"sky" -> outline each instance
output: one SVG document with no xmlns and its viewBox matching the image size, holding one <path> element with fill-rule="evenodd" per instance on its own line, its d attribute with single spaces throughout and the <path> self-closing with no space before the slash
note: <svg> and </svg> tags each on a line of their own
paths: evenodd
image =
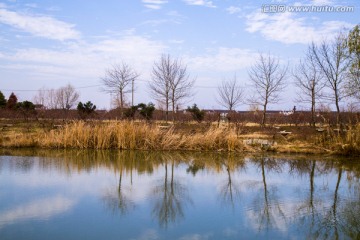
<svg viewBox="0 0 360 240">
<path fill-rule="evenodd" d="M 248 74 L 249 69 L 255 62 L 260 53 L 270 54 L 280 59 L 281 64 L 288 65 L 291 70 L 303 56 L 309 43 L 329 40 L 340 31 L 347 31 L 360 22 L 359 5 L 358 0 L 311 0 L 303 1 L 281 0 L 210 0 L 64 0 L 60 1 L 48 0 L 0 0 L 0 89 L 7 98 L 13 91 L 21 101 L 32 100 L 38 89 L 55 89 L 71 83 L 80 94 L 80 101 L 92 101 L 100 109 L 111 109 L 111 96 L 101 90 L 102 86 L 101 80 L 106 70 L 115 64 L 125 62 L 139 73 L 140 77 L 136 84 L 135 103 L 146 102 L 155 102 L 150 93 L 148 85 L 151 80 L 151 70 L 154 63 L 159 60 L 162 54 L 169 54 L 173 57 L 182 59 L 182 63 L 186 65 L 191 78 L 195 80 L 193 96 L 184 103 L 183 107 L 196 103 L 200 108 L 213 109 L 221 107 L 217 100 L 217 88 L 223 80 L 228 80 L 235 76 L 244 90 L 246 98 L 250 98 L 253 92 Z M 275 105 L 270 105 L 269 109 L 290 110 L 295 105 L 306 107 L 295 100 L 296 89 L 289 73 L 281 101 Z M 318 10 L 295 12 L 290 9 L 295 6 L 307 7 L 316 6 L 333 6 L 334 10 Z M 249 105 L 244 103 L 237 110 L 249 110 Z"/>
</svg>

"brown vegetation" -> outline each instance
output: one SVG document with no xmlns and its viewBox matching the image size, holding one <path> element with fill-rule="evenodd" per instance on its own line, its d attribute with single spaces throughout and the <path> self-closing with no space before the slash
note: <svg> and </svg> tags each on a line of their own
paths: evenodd
<svg viewBox="0 0 360 240">
<path fill-rule="evenodd" d="M 58 149 L 103 149 L 136 150 L 171 150 L 194 151 L 216 151 L 255 152 L 268 151 L 292 153 L 329 153 L 349 155 L 360 155 L 360 125 L 353 125 L 345 132 L 339 132 L 329 127 L 324 128 L 323 133 L 309 126 L 294 126 L 284 125 L 264 128 L 253 124 L 222 123 L 218 128 L 218 123 L 200 123 L 190 122 L 165 125 L 161 122 L 151 123 L 131 121 L 74 121 L 57 125 L 52 125 L 48 122 L 30 122 L 14 121 L 8 122 L 3 121 L 0 125 L 0 148 L 24 148 L 28 147 Z M 285 136 L 279 133 L 280 130 L 292 133 Z M 247 144 L 248 140 L 255 140 L 255 144 Z"/>
<path fill-rule="evenodd" d="M 330 150 L 339 154 L 346 155 L 360 155 L 360 124 L 352 126 L 350 125 L 347 130 L 341 131 L 338 129 L 333 130 L 329 128 L 319 139 L 319 143 L 323 146 Z"/>
<path fill-rule="evenodd" d="M 53 148 L 99 149 L 156 150 L 185 150 L 208 151 L 243 151 L 243 145 L 237 137 L 234 129 L 211 127 L 202 133 L 175 132 L 173 127 L 165 128 L 161 128 L 154 124 L 150 125 L 142 122 L 121 121 L 117 122 L 92 122 L 88 123 L 81 121 L 76 121 L 65 125 L 59 129 L 47 131 L 18 132 L 15 130 L 9 132 L 0 139 L 0 146 L 5 147 L 30 147 Z"/>
</svg>

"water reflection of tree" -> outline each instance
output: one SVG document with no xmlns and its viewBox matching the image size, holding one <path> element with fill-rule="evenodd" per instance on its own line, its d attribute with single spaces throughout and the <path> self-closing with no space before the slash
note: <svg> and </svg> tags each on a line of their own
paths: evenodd
<svg viewBox="0 0 360 240">
<path fill-rule="evenodd" d="M 125 176 L 129 176 L 129 183 L 133 172 L 139 174 L 146 173 L 150 174 L 162 164 L 165 168 L 165 178 L 158 187 L 151 192 L 157 199 L 152 212 L 164 227 L 184 216 L 184 206 L 189 203 L 186 188 L 174 179 L 174 167 L 178 162 L 173 160 L 176 158 L 189 165 L 189 173 L 195 174 L 200 170 L 219 173 L 225 170 L 227 174 L 227 181 L 222 192 L 222 196 L 226 196 L 224 201 L 236 202 L 235 185 L 233 176 L 238 166 L 231 166 L 232 162 L 226 159 L 227 155 L 196 153 L 186 154 L 182 153 L 175 156 L 165 156 L 159 153 L 148 152 L 76 151 L 63 150 L 51 151 L 44 150 L 25 152 L 18 150 L 7 150 L 9 156 L 13 155 L 34 156 L 39 157 L 34 162 L 21 160 L 20 164 L 15 161 L 7 162 L 3 166 L 26 172 L 35 166 L 42 170 L 55 170 L 61 173 L 70 174 L 74 172 L 89 172 L 99 169 L 105 169 L 115 173 L 120 178 L 116 180 L 116 186 L 104 194 L 109 208 L 121 213 L 128 213 L 133 207 L 129 189 L 124 184 Z M 321 160 L 294 161 L 291 156 L 283 157 L 292 161 L 282 161 L 277 154 L 275 158 L 265 157 L 252 159 L 253 163 L 258 167 L 261 178 L 261 187 L 260 192 L 261 196 L 255 204 L 254 211 L 255 220 L 259 222 L 259 229 L 269 228 L 274 225 L 279 218 L 288 221 L 281 210 L 276 188 L 268 184 L 269 172 L 282 172 L 283 166 L 287 165 L 296 176 L 302 175 L 306 176 L 308 187 L 302 203 L 302 209 L 290 219 L 298 226 L 302 225 L 301 230 L 307 231 L 307 238 L 343 238 L 360 239 L 360 196 L 359 191 L 360 165 L 357 161 Z M 315 178 L 324 175 L 325 179 L 336 174 L 332 188 L 322 188 L 316 185 Z M 348 189 L 351 182 L 352 188 Z M 325 197 L 330 194 L 330 199 Z"/>
<path fill-rule="evenodd" d="M 195 177 L 198 172 L 198 171 L 206 169 L 205 168 L 205 164 L 203 163 L 190 162 L 190 163 L 187 169 L 186 170 L 187 173 L 190 173 Z"/>
<path fill-rule="evenodd" d="M 262 182 L 262 198 L 255 198 L 254 205 L 253 209 L 254 213 L 252 217 L 254 218 L 258 225 L 258 230 L 260 231 L 264 229 L 268 230 L 272 227 L 277 227 L 273 225 L 279 223 L 279 220 L 286 221 L 286 218 L 277 195 L 277 190 L 275 186 L 268 186 L 266 176 L 267 172 L 273 172 L 282 173 L 282 164 L 284 163 L 278 161 L 274 158 L 270 157 L 257 157 L 252 159 L 255 165 L 261 170 Z"/>
<path fill-rule="evenodd" d="M 353 188 L 355 195 L 354 193 L 354 198 L 344 204 L 340 212 L 339 219 L 341 222 L 340 228 L 339 228 L 344 235 L 351 239 L 360 239 L 360 187 L 358 184 L 354 190 Z"/>
<path fill-rule="evenodd" d="M 224 204 L 230 204 L 230 205 L 234 210 L 235 204 L 235 203 L 238 199 L 240 196 L 240 183 L 236 182 L 232 177 L 232 174 L 237 170 L 241 169 L 245 169 L 246 164 L 245 163 L 244 158 L 235 158 L 233 154 L 228 154 L 227 156 L 220 159 L 220 163 L 224 168 L 226 172 L 227 178 L 226 182 L 221 186 L 220 193 L 220 197 L 221 199 Z"/>
<path fill-rule="evenodd" d="M 347 196 L 343 198 L 340 197 L 341 182 L 343 177 L 343 166 L 341 162 L 330 161 L 303 160 L 299 161 L 292 161 L 291 164 L 297 172 L 298 175 L 306 172 L 309 176 L 309 192 L 308 197 L 298 209 L 297 214 L 304 217 L 299 218 L 296 214 L 294 224 L 303 223 L 305 231 L 307 231 L 307 238 L 312 238 L 315 236 L 321 239 L 341 239 L 345 237 L 352 239 L 360 239 L 360 205 L 359 184 L 356 171 L 349 175 L 347 179 L 349 184 L 349 193 L 351 197 Z M 315 187 L 314 177 L 323 174 L 333 174 L 335 170 L 336 173 L 336 181 L 333 189 L 322 189 L 326 195 L 332 192 L 328 202 L 324 197 L 316 199 L 314 194 L 322 190 Z M 351 179 L 357 179 L 353 181 L 353 185 L 351 188 Z"/>
<path fill-rule="evenodd" d="M 122 215 L 123 215 L 127 214 L 130 210 L 134 208 L 135 206 L 131 199 L 128 195 L 129 191 L 123 187 L 122 183 L 123 179 L 124 165 L 126 165 L 125 160 L 124 158 L 124 161 L 122 161 L 118 163 L 119 169 L 119 176 L 118 185 L 115 191 L 113 190 L 107 190 L 103 196 L 103 200 L 106 206 L 114 213 L 118 212 Z M 130 176 L 131 186 L 133 181 L 132 178 L 132 172 L 134 159 L 133 158 L 129 158 L 126 160 L 129 160 L 130 164 Z M 116 161 L 115 155 L 110 155 L 110 161 Z"/>
<path fill-rule="evenodd" d="M 169 224 L 174 223 L 180 219 L 184 217 L 184 208 L 187 204 L 192 202 L 192 201 L 185 186 L 178 181 L 174 179 L 174 172 L 175 162 L 174 158 L 165 155 L 164 160 L 164 168 L 165 172 L 164 179 L 160 184 L 154 187 L 152 194 L 155 199 L 155 203 L 152 212 L 154 217 L 158 220 L 160 227 L 167 228 Z M 169 179 L 168 166 L 168 162 L 170 162 L 171 166 L 170 178 Z"/>
<path fill-rule="evenodd" d="M 317 168 L 317 160 L 300 159 L 298 160 L 293 160 L 288 162 L 290 174 L 297 177 L 302 176 L 308 177 L 309 181 L 309 192 L 305 192 L 304 193 L 302 189 L 300 194 L 305 196 L 304 200 L 300 202 L 294 213 L 294 219 L 296 220 L 296 224 L 303 224 L 305 227 L 306 233 L 306 238 L 312 238 L 317 225 L 318 218 L 321 218 L 321 211 L 318 210 L 323 204 L 322 199 L 315 199 L 315 188 L 316 190 L 315 181 L 315 174 L 321 174 L 327 172 L 323 169 L 321 170 Z"/>
<path fill-rule="evenodd" d="M 326 239 L 339 239 L 339 229 L 340 225 L 338 213 L 339 190 L 342 177 L 342 173 L 343 171 L 341 166 L 337 166 L 335 169 L 337 170 L 337 179 L 334 191 L 331 207 L 326 209 L 324 216 L 320 218 L 320 222 L 318 224 L 318 229 L 314 231 L 315 235 L 324 237 Z"/>
<path fill-rule="evenodd" d="M 360 195 L 359 172 L 353 171 L 355 172 L 348 173 L 347 178 L 348 188 L 347 186 L 348 195 L 340 198 L 340 188 L 344 167 L 342 163 L 337 163 L 335 168 L 338 173 L 336 185 L 334 191 L 333 202 L 330 210 L 325 220 L 330 222 L 330 224 L 326 222 L 324 223 L 333 227 L 333 232 L 334 238 L 330 234 L 330 238 L 339 239 L 347 238 L 354 239 L 360 239 Z"/>
<path fill-rule="evenodd" d="M 20 157 L 22 158 L 18 158 L 14 161 L 13 161 L 15 165 L 15 169 L 21 170 L 23 172 L 28 172 L 33 168 L 35 163 L 33 159 L 32 158 L 24 157 Z"/>
</svg>

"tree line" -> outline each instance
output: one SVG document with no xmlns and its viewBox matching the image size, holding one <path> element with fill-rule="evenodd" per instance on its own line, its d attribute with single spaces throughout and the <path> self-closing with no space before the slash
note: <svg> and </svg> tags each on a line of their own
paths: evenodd
<svg viewBox="0 0 360 240">
<path fill-rule="evenodd" d="M 311 124 L 315 126 L 316 112 L 320 102 L 325 102 L 333 104 L 336 110 L 336 123 L 340 125 L 343 121 L 341 117 L 341 103 L 347 98 L 352 98 L 359 102 L 360 98 L 360 25 L 356 25 L 348 34 L 340 33 L 333 38 L 317 44 L 313 42 L 309 44 L 305 53 L 301 60 L 292 68 L 285 64 L 277 57 L 270 54 L 261 53 L 249 69 L 248 74 L 252 90 L 252 94 L 245 95 L 244 87 L 239 82 L 236 75 L 230 79 L 222 80 L 217 89 L 217 102 L 230 113 L 235 111 L 240 104 L 249 104 L 253 106 L 260 106 L 262 127 L 266 125 L 268 108 L 269 104 L 275 104 L 279 102 L 284 91 L 290 80 L 294 81 L 297 88 L 297 96 L 296 101 L 308 104 L 311 115 Z M 153 100 L 163 107 L 165 114 L 165 120 L 169 121 L 169 112 L 171 112 L 172 120 L 181 105 L 185 104 L 188 99 L 194 95 L 194 89 L 195 78 L 190 77 L 187 67 L 180 58 L 175 58 L 167 54 L 163 54 L 158 61 L 154 62 L 148 87 Z M 135 84 L 141 75 L 126 63 L 122 63 L 113 65 L 105 71 L 105 75 L 101 80 L 102 86 L 101 90 L 114 96 L 115 107 L 120 110 L 121 118 L 133 118 L 137 112 L 146 119 L 150 119 L 156 107 L 153 103 L 146 104 L 142 103 L 135 105 L 134 100 Z M 0 108 L 6 108 L 11 109 L 28 107 L 32 108 L 36 105 L 49 109 L 59 109 L 68 110 L 76 106 L 79 112 L 84 116 L 92 114 L 97 107 L 89 101 L 85 103 L 78 102 L 79 94 L 71 84 L 57 89 L 40 89 L 34 99 L 35 105 L 28 101 L 23 102 L 23 105 L 17 103 L 17 98 L 13 92 L 7 101 L 0 91 Z M 200 121 L 204 118 L 205 113 L 195 105 L 187 108 L 195 120 Z M 131 92 L 131 101 L 127 101 L 127 96 Z"/>
</svg>

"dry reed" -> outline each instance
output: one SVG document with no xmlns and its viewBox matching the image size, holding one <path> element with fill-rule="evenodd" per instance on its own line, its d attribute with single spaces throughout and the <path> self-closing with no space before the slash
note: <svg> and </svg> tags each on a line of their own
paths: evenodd
<svg viewBox="0 0 360 240">
<path fill-rule="evenodd" d="M 127 121 L 104 123 L 87 123 L 82 121 L 78 121 L 66 125 L 62 128 L 38 135 L 34 138 L 33 145 L 44 148 L 61 148 L 66 149 L 70 148 L 79 149 L 111 149 L 144 150 L 193 150 L 216 151 L 244 151 L 243 146 L 233 129 L 224 129 L 211 127 L 204 133 L 187 134 L 183 133 L 175 133 L 172 128 L 164 130 L 154 124 L 138 123 Z"/>
<path fill-rule="evenodd" d="M 325 147 L 329 149 L 335 153 L 346 155 L 359 155 L 360 153 L 360 124 L 359 124 L 352 126 L 350 125 L 346 131 L 344 132 L 335 131 L 330 129 L 322 136 L 319 138 L 319 142 Z"/>
</svg>

